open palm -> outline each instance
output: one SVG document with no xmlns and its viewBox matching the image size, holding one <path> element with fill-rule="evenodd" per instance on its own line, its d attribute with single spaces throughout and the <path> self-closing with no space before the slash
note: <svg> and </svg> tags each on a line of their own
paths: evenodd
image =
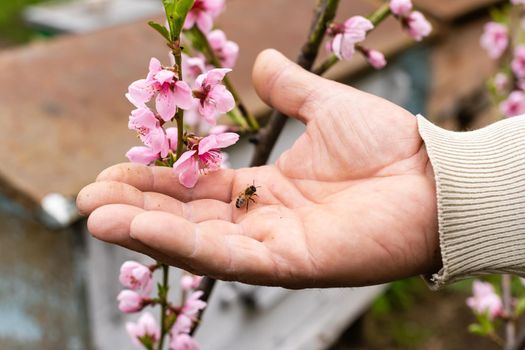
<svg viewBox="0 0 525 350">
<path fill-rule="evenodd" d="M 260 96 L 275 108 L 306 123 L 306 131 L 275 165 L 217 172 L 202 177 L 194 189 L 188 190 L 179 185 L 171 169 L 130 164 L 122 164 L 106 169 L 95 182 L 82 190 L 77 200 L 80 211 L 91 214 L 87 225 L 94 236 L 144 253 L 170 264 L 213 277 L 250 283 L 290 287 L 351 286 L 373 284 L 422 273 L 432 272 L 439 267 L 435 188 L 431 166 L 413 115 L 388 101 L 310 74 L 287 60 L 277 52 L 269 50 L 259 56 L 254 71 L 254 82 Z M 252 183 L 259 187 L 249 210 L 235 207 L 236 196 Z"/>
</svg>

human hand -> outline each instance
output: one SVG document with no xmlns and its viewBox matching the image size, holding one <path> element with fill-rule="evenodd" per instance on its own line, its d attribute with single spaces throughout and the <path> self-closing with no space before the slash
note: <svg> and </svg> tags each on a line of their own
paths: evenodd
<svg viewBox="0 0 525 350">
<path fill-rule="evenodd" d="M 256 89 L 263 100 L 288 116 L 299 119 L 306 124 L 306 131 L 275 165 L 234 170 L 228 169 L 202 176 L 194 190 L 181 187 L 172 169 L 125 163 L 108 168 L 99 175 L 96 182 L 85 187 L 78 195 L 77 206 L 82 213 L 89 214 L 88 229 L 97 238 L 147 254 L 163 262 L 197 273 L 220 279 L 294 288 L 368 285 L 435 271 L 440 267 L 435 186 L 432 169 L 414 115 L 383 99 L 306 72 L 274 50 L 266 50 L 258 58 L 252 75 Z M 256 200 L 248 210 L 234 207 L 239 193 L 253 183 L 258 187 Z"/>
</svg>

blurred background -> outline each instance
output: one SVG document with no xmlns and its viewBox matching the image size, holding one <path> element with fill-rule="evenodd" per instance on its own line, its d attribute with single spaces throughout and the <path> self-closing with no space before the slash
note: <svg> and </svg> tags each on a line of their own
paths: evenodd
<svg viewBox="0 0 525 350">
<path fill-rule="evenodd" d="M 126 318 L 117 311 L 115 298 L 120 289 L 117 279 L 120 264 L 128 258 L 138 259 L 133 253 L 91 239 L 74 206 L 74 199 L 81 187 L 92 181 L 101 169 L 124 160 L 124 153 L 138 141 L 126 126 L 131 107 L 124 97 L 129 83 L 145 75 L 149 57 L 155 56 L 167 62 L 167 50 L 161 38 L 146 25 L 146 20 L 162 18 L 161 0 L 0 0 L 0 350 L 59 349 L 132 349 L 123 327 Z M 430 292 L 421 279 L 417 278 L 369 288 L 293 291 L 220 282 L 197 337 L 206 349 L 467 349 L 496 349 L 488 340 L 468 334 L 467 327 L 474 319 L 464 301 L 470 293 L 470 282 L 458 283 L 438 293 Z M 350 63 L 340 63 L 328 76 L 384 97 L 447 128 L 457 130 L 477 128 L 499 119 L 485 92 L 485 83 L 495 66 L 479 45 L 479 39 L 490 8 L 503 3 L 495 0 L 414 0 L 415 5 L 431 20 L 435 30 L 429 39 L 417 44 L 406 35 L 395 20 L 389 19 L 367 39 L 367 45 L 385 52 L 390 65 L 380 72 L 370 70 L 359 56 Z M 251 87 L 250 72 L 256 53 L 271 46 L 294 58 L 306 36 L 314 4 L 314 0 L 227 0 L 227 9 L 217 23 L 241 48 L 240 59 L 232 77 L 248 104 L 263 121 L 268 112 Z M 370 13 L 381 2 L 369 0 L 342 1 L 338 19 Z M 277 157 L 302 131 L 302 125 L 289 122 L 272 157 Z M 246 140 L 230 152 L 233 167 L 247 166 L 252 148 Z"/>
</svg>

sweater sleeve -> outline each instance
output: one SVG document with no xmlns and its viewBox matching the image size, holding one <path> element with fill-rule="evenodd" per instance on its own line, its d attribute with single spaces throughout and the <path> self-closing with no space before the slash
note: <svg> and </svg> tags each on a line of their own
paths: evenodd
<svg viewBox="0 0 525 350">
<path fill-rule="evenodd" d="M 419 131 L 424 141 L 435 175 L 438 211 L 439 237 L 443 268 L 426 278 L 434 290 L 452 282 L 472 276 L 496 273 L 507 273 L 525 276 L 525 116 L 509 118 L 475 131 L 463 132 L 453 132 L 436 127 L 419 114 L 418 119 Z"/>
</svg>

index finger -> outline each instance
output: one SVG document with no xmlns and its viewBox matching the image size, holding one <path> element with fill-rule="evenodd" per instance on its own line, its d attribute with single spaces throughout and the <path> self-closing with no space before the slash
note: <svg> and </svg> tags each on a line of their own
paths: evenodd
<svg viewBox="0 0 525 350">
<path fill-rule="evenodd" d="M 179 183 L 178 176 L 174 173 L 173 168 L 153 166 L 147 166 L 135 163 L 122 163 L 110 167 L 102 171 L 97 177 L 97 181 L 116 181 L 128 184 L 138 189 L 143 192 L 155 192 L 162 193 L 180 200 L 186 202 L 198 199 L 214 199 L 230 203 L 232 194 L 232 187 L 235 171 L 231 169 L 224 169 L 204 175 L 201 175 L 197 184 L 194 188 L 190 189 L 183 186 Z"/>
</svg>

